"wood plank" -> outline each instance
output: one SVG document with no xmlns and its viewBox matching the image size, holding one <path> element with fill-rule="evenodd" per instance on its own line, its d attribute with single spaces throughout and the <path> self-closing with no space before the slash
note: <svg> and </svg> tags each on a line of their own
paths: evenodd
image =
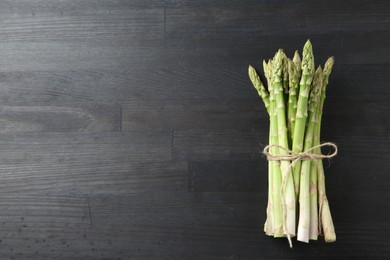
<svg viewBox="0 0 390 260">
<path fill-rule="evenodd" d="M 91 166 L 98 162 L 103 163 L 118 164 L 132 162 L 157 162 L 166 161 L 171 159 L 171 133 L 132 133 L 128 132 L 88 133 L 75 133 L 31 133 L 9 134 L 2 134 L 0 140 L 0 144 L 2 148 L 0 152 L 0 163 L 6 165 L 22 165 L 26 167 L 37 164 L 51 166 L 59 166 L 63 164 L 75 162 L 82 162 Z"/>
<path fill-rule="evenodd" d="M 133 102 L 122 105 L 122 130 L 127 131 L 152 131 L 156 129 L 171 131 L 175 130 L 186 131 L 218 131 L 226 130 L 249 131 L 253 129 L 258 129 L 261 122 L 268 120 L 268 116 L 266 111 L 260 100 L 248 100 L 248 102 L 239 101 L 223 102 L 218 103 L 212 102 Z"/>
<path fill-rule="evenodd" d="M 177 35 L 185 36 L 190 35 L 197 36 L 202 38 L 220 36 L 227 37 L 255 33 L 270 35 L 274 35 L 287 34 L 291 35 L 312 34 L 323 34 L 349 32 L 371 32 L 376 31 L 383 32 L 385 27 L 390 25 L 387 19 L 389 8 L 386 1 L 379 1 L 377 5 L 373 6 L 369 1 L 350 2 L 346 3 L 338 1 L 331 1 L 318 5 L 311 5 L 304 1 L 299 3 L 292 3 L 288 1 L 282 1 L 282 3 L 276 4 L 264 1 L 260 2 L 251 1 L 245 4 L 237 4 L 240 2 L 228 1 L 203 1 L 194 4 L 194 1 L 188 1 L 182 2 L 173 0 L 169 0 L 167 6 L 167 32 L 173 32 Z M 355 16 L 345 17 L 346 8 Z M 383 24 L 383 27 L 376 27 L 375 24 Z M 317 8 L 321 8 L 321 12 L 317 12 Z M 180 3 L 175 5 L 175 1 Z"/>
<path fill-rule="evenodd" d="M 14 103 L 9 105 L 3 104 L 0 105 L 0 133 L 31 132 L 90 132 L 113 131 L 119 131 L 121 123 L 121 107 L 118 105 L 90 103 L 78 103 L 49 105 L 43 104 L 21 104 L 19 105 Z"/>
<path fill-rule="evenodd" d="M 242 8 L 263 6 L 264 10 L 275 10 L 277 6 L 291 6 L 299 14 L 305 10 L 315 9 L 318 5 L 324 13 L 332 12 L 333 15 L 340 15 L 350 11 L 353 15 L 356 10 L 356 12 L 374 16 L 377 12 L 379 16 L 388 9 L 387 1 L 383 0 L 378 1 L 378 5 L 373 6 L 369 0 L 362 0 L 358 2 L 354 1 L 348 2 L 339 2 L 335 0 L 331 0 L 326 3 L 320 3 L 315 6 L 310 5 L 311 1 L 301 1 L 293 6 L 290 1 L 286 0 L 279 0 L 275 3 L 273 2 L 253 0 L 182 0 L 165 0 L 166 7 L 171 8 L 187 8 L 191 7 L 204 8 L 216 7 L 222 8 L 229 7 L 227 8 L 235 7 Z M 345 10 L 344 6 L 348 6 L 350 8 Z M 300 7 L 305 8 L 301 10 L 296 10 Z M 313 15 L 311 13 L 307 15 Z"/>
<path fill-rule="evenodd" d="M 262 190 L 267 190 L 267 181 L 268 177 L 267 170 L 267 164 L 260 160 L 255 161 L 209 161 L 191 162 L 189 173 L 190 191 L 195 192 L 250 192 Z"/>
<path fill-rule="evenodd" d="M 12 227 L 19 226 L 20 228 L 29 227 L 39 227 L 43 228 L 58 227 L 64 228 L 68 226 L 89 227 L 91 222 L 89 212 L 88 201 L 85 196 L 81 197 L 69 197 L 27 196 L 12 194 L 12 196 L 3 195 L 0 199 L 1 221 L 1 229 L 7 230 L 8 227 Z M 5 235 L 2 237 L 9 237 L 8 233 L 1 232 Z"/>
<path fill-rule="evenodd" d="M 321 61 L 322 65 L 329 56 L 336 56 L 336 64 L 350 65 L 369 64 L 389 64 L 385 54 L 389 52 L 389 46 L 390 38 L 386 32 L 347 32 L 331 33 L 311 32 L 309 37 L 307 33 L 297 34 L 280 34 L 272 35 L 262 32 L 247 32 L 244 30 L 235 30 L 229 31 L 230 26 L 226 28 L 227 32 L 217 29 L 210 32 L 203 32 L 201 27 L 198 31 L 192 29 L 191 25 L 181 31 L 175 29 L 171 31 L 167 29 L 165 45 L 178 50 L 187 48 L 195 54 L 201 55 L 205 52 L 209 53 L 204 56 L 213 61 L 224 60 L 224 66 L 228 66 L 225 61 L 230 60 L 229 64 L 234 63 L 239 63 L 244 64 L 257 62 L 261 63 L 263 59 L 268 59 L 273 57 L 278 48 L 283 48 L 287 55 L 292 57 L 296 49 L 301 52 L 304 44 L 310 37 L 316 58 L 316 62 Z M 181 21 L 174 20 L 172 24 L 179 24 Z"/>
<path fill-rule="evenodd" d="M 250 205 L 254 201 L 258 201 L 255 193 L 247 193 L 239 195 L 225 194 L 225 198 L 219 197 L 215 200 L 208 203 L 207 197 L 200 194 L 188 193 L 165 193 L 163 197 L 161 194 L 148 192 L 129 196 L 91 196 L 91 212 L 95 224 L 94 229 L 115 231 L 114 239 L 123 238 L 118 241 L 128 241 L 145 242 L 139 245 L 139 252 L 135 251 L 130 245 L 125 249 L 130 255 L 143 257 L 148 256 L 153 258 L 160 255 L 165 256 L 164 252 L 169 251 L 172 258 L 186 257 L 196 257 L 188 253 L 189 248 L 196 246 L 196 254 L 207 251 L 210 247 L 204 244 L 204 231 L 208 229 L 207 233 L 222 243 L 224 235 L 219 232 L 229 232 L 230 240 L 242 239 L 248 242 L 248 237 L 242 234 L 242 230 L 250 231 L 245 227 L 237 227 L 243 223 L 242 218 L 257 222 L 257 203 Z M 224 215 L 223 219 L 215 216 Z"/>
<path fill-rule="evenodd" d="M 138 47 L 128 46 L 133 41 L 115 41 L 109 40 L 105 47 L 104 42 L 97 42 L 103 44 L 101 47 L 94 43 L 90 44 L 86 43 L 70 42 L 72 43 L 60 42 L 39 43 L 33 42 L 27 45 L 24 42 L 20 43 L 4 43 L 0 56 L 4 60 L 9 61 L 0 67 L 0 72 L 49 71 L 71 71 L 69 70 L 80 71 L 86 70 L 92 73 L 100 73 L 96 69 L 106 70 L 115 69 L 122 70 L 138 64 L 142 68 L 151 64 L 146 61 L 154 60 L 162 55 L 153 55 L 159 51 L 155 51 L 156 45 L 160 47 L 161 43 L 158 43 L 153 46 Z M 119 43 L 124 42 L 124 45 L 120 46 L 110 45 L 113 43 Z M 140 59 L 144 56 L 145 60 Z"/>
<path fill-rule="evenodd" d="M 243 1 L 235 0 L 166 0 L 166 7 L 169 8 L 173 8 L 194 7 L 211 7 L 238 6 L 242 5 L 243 2 L 247 5 L 259 4 L 259 1 L 255 0 L 247 0 Z M 277 2 L 288 2 L 282 0 Z"/>
<path fill-rule="evenodd" d="M 332 213 L 335 223 L 341 223 L 336 225 L 339 229 L 344 223 L 351 222 L 352 217 L 354 223 L 368 223 L 372 222 L 377 223 L 385 223 L 390 216 L 390 206 L 386 204 L 389 198 L 390 200 L 390 193 L 386 192 L 380 193 L 372 189 L 368 190 L 350 189 L 347 187 L 342 191 L 333 191 L 332 187 L 329 187 L 328 197 Z M 353 204 L 353 207 L 349 206 Z M 383 212 L 380 214 L 377 212 Z"/>
<path fill-rule="evenodd" d="M 81 2 L 76 0 L 69 0 L 65 1 L 57 0 L 36 0 L 32 2 L 20 0 L 5 0 L 0 2 L 0 13 L 4 12 L 5 13 L 13 12 L 14 14 L 23 13 L 27 13 L 32 14 L 32 12 L 37 13 L 45 13 L 70 12 L 87 11 L 85 10 L 94 11 L 100 11 L 104 10 L 108 11 L 113 10 L 125 10 L 131 8 L 133 9 L 138 8 L 144 8 L 163 7 L 164 1 L 162 0 L 134 0 L 130 1 L 124 0 L 117 0 L 113 2 L 109 0 L 85 0 Z"/>
<path fill-rule="evenodd" d="M 107 103 L 126 100 L 136 100 L 140 98 L 145 99 L 155 98 L 151 93 L 152 89 L 145 87 L 149 85 L 154 85 L 154 80 L 160 79 L 160 77 L 155 77 L 151 79 L 143 78 L 145 66 L 141 63 L 134 62 L 134 66 L 139 66 L 131 72 L 122 69 L 114 70 L 110 69 L 106 70 L 102 70 L 98 69 L 90 70 L 84 68 L 80 70 L 67 70 L 47 71 L 43 70 L 37 71 L 17 71 L 0 73 L 1 98 L 2 102 L 32 103 L 34 104 L 38 103 L 55 104 L 67 102 L 69 103 L 92 102 L 99 102 Z M 166 97 L 156 92 L 157 97 Z M 125 67 L 130 65 L 124 65 Z"/>
<path fill-rule="evenodd" d="M 150 0 L 143 4 L 139 1 L 126 4 L 122 1 L 115 4 L 109 1 L 86 1 L 81 4 L 71 1 L 57 4 L 49 1 L 40 1 L 33 7 L 20 1 L 13 2 L 7 1 L 3 5 L 3 11 L 0 20 L 4 26 L 0 28 L 0 40 L 2 47 L 0 59 L 7 62 L 0 67 L 0 71 L 21 71 L 86 69 L 98 66 L 108 68 L 114 66 L 124 68 L 123 64 L 133 60 L 135 56 L 139 55 L 140 49 L 149 47 L 149 51 L 164 44 L 164 10 L 161 5 L 162 1 L 154 1 L 156 5 L 152 5 Z"/>
<path fill-rule="evenodd" d="M 357 132 L 361 134 L 365 133 L 368 135 L 389 133 L 390 129 L 390 118 L 382 115 L 390 113 L 390 102 L 388 102 L 390 96 L 385 95 L 379 96 L 361 96 L 355 95 L 346 97 L 344 96 L 336 96 L 337 89 L 332 89 L 332 96 L 325 101 L 323 124 L 325 131 L 331 131 L 333 132 L 339 130 L 347 133 L 352 132 Z M 333 83 L 331 88 L 337 88 Z"/>
<path fill-rule="evenodd" d="M 83 155 L 81 155 L 69 162 L 61 162 L 49 164 L 31 161 L 18 164 L 2 165 L 0 172 L 0 193 L 5 195 L 16 194 L 46 195 L 55 196 L 98 194 L 128 194 L 151 191 L 160 192 L 188 191 L 188 164 L 184 162 L 183 163 L 169 162 L 150 162 L 146 163 L 136 162 L 131 162 L 131 158 L 126 162 L 117 163 L 114 159 L 111 163 L 105 160 L 102 162 L 98 160 L 92 162 Z"/>
<path fill-rule="evenodd" d="M 260 133 L 225 131 L 208 133 L 200 132 L 179 131 L 175 131 L 173 138 L 173 158 L 179 160 L 192 160 L 196 161 L 215 160 L 257 160 L 261 158 L 261 154 L 260 152 L 268 142 L 268 133 Z"/>
<path fill-rule="evenodd" d="M 370 136 L 353 132 L 348 132 L 344 133 L 328 133 L 322 137 L 322 141 L 331 141 L 337 144 L 339 148 L 339 152 L 337 156 L 333 158 L 329 163 L 324 159 L 325 170 L 328 185 L 333 189 L 339 191 L 347 190 L 356 191 L 370 191 L 380 189 L 384 189 L 390 184 L 387 174 L 390 170 L 390 164 L 387 159 L 387 152 L 390 147 L 390 139 L 388 134 L 383 135 L 377 134 Z M 381 165 L 377 169 L 375 165 Z"/>
<path fill-rule="evenodd" d="M 49 258 L 58 255 L 59 247 L 63 253 L 70 249 L 67 243 L 73 237 L 77 240 L 76 232 L 89 229 L 91 226 L 90 214 L 87 196 L 27 196 L 15 193 L 11 195 L 3 194 L 0 199 L 1 222 L 0 229 L 2 236 L 0 242 L 3 248 L 0 253 L 0 258 L 24 258 L 28 257 L 39 258 Z"/>
<path fill-rule="evenodd" d="M 2 3 L 2 8 L 0 20 L 4 26 L 0 28 L 1 44 L 7 46 L 11 44 L 20 44 L 25 47 L 32 46 L 38 47 L 36 51 L 40 50 L 43 51 L 45 47 L 49 47 L 51 42 L 56 42 L 64 47 L 79 43 L 79 47 L 94 46 L 109 46 L 110 42 L 115 44 L 122 43 L 135 45 L 162 42 L 164 35 L 164 13 L 163 8 L 150 6 L 142 8 L 140 6 L 128 4 L 116 5 L 105 1 L 105 4 L 101 5 L 95 1 L 86 1 L 81 6 L 74 3 L 63 4 L 57 5 L 48 1 L 40 1 L 33 8 L 30 4 L 24 5 L 22 9 L 20 1 L 10 3 L 8 0 L 8 4 Z M 65 51 L 60 48 L 56 51 Z M 6 11 L 11 9 L 16 11 Z"/>
<path fill-rule="evenodd" d="M 163 197 L 160 192 L 154 192 L 152 191 L 133 194 L 111 195 L 93 195 L 89 196 L 93 226 L 94 229 L 115 229 L 120 227 L 124 230 L 129 230 L 146 226 L 166 228 L 171 227 L 174 233 L 177 226 L 183 228 L 193 226 L 212 225 L 238 227 L 243 227 L 254 224 L 250 223 L 245 220 L 257 221 L 257 217 L 261 214 L 259 210 L 266 204 L 266 200 L 259 201 L 259 195 L 253 192 L 235 193 L 220 193 L 216 194 L 210 193 L 165 192 Z M 146 233 L 141 235 L 148 236 L 151 234 Z"/>
</svg>

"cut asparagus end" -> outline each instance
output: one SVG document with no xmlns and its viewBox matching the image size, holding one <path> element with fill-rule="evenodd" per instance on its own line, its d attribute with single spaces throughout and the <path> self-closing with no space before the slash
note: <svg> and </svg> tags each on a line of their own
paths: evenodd
<svg viewBox="0 0 390 260">
<path fill-rule="evenodd" d="M 322 224 L 325 242 L 335 242 L 336 240 L 336 236 L 332 218 L 329 206 L 328 200 L 325 198 L 323 198 L 323 206 L 321 214 Z"/>
</svg>

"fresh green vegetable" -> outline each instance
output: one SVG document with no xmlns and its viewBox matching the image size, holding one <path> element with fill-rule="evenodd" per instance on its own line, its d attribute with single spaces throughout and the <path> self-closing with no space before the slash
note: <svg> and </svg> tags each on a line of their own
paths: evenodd
<svg viewBox="0 0 390 260">
<path fill-rule="evenodd" d="M 268 155 L 273 155 L 269 159 L 268 166 L 269 170 L 268 175 L 269 182 L 267 212 L 267 218 L 263 229 L 267 235 L 277 237 L 287 237 L 291 245 L 291 237 L 297 236 L 297 241 L 308 242 L 312 240 L 317 240 L 319 234 L 324 234 L 326 243 L 336 241 L 335 231 L 325 190 L 325 175 L 321 158 L 320 139 L 320 133 L 322 114 L 327 86 L 334 61 L 333 57 L 328 59 L 323 70 L 319 67 L 315 71 L 314 58 L 311 42 L 307 40 L 303 49 L 302 62 L 297 51 L 291 61 L 280 48 L 271 61 L 263 61 L 263 68 L 267 83 L 268 89 L 264 86 L 254 67 L 249 66 L 248 73 L 251 81 L 264 103 L 270 119 Z"/>
<path fill-rule="evenodd" d="M 319 160 L 318 169 L 318 188 L 319 210 L 319 215 L 320 223 L 322 223 L 322 227 L 319 225 L 320 230 L 322 228 L 324 236 L 326 242 L 333 242 L 336 240 L 336 236 L 333 223 L 328 200 L 326 196 L 325 185 L 325 178 L 323 165 L 321 160 Z M 318 117 L 318 123 L 316 131 L 317 140 L 315 141 L 317 146 L 320 142 L 320 131 L 321 127 L 322 115 L 324 103 L 326 96 L 326 90 L 329 80 L 329 76 L 332 70 L 334 62 L 334 58 L 330 57 L 327 61 L 324 66 L 324 78 L 323 87 L 321 92 L 321 96 L 319 112 Z M 321 152 L 320 149 L 316 149 L 318 154 Z"/>
<path fill-rule="evenodd" d="M 286 117 L 286 107 L 284 99 L 283 82 L 282 72 L 285 54 L 280 49 L 276 54 L 273 60 L 273 64 L 271 82 L 275 99 L 275 109 L 277 124 L 277 128 L 275 132 L 278 134 L 278 145 L 286 149 L 289 149 L 288 139 Z M 285 204 L 283 208 L 283 218 L 284 222 L 283 229 L 287 236 L 295 234 L 296 220 L 295 222 L 296 213 L 294 187 L 292 176 L 290 173 L 290 162 L 284 160 L 280 162 L 280 166 L 282 174 L 282 178 L 287 184 L 282 184 L 281 190 L 284 197 L 281 204 Z M 283 149 L 279 149 L 279 154 L 289 155 L 287 151 Z M 287 188 L 284 189 L 283 185 Z"/>
<path fill-rule="evenodd" d="M 310 40 L 305 43 L 303 51 L 302 68 L 302 76 L 300 80 L 299 95 L 297 106 L 297 110 L 295 118 L 295 125 L 293 134 L 292 149 L 293 152 L 296 153 L 302 152 L 303 148 L 304 137 L 305 133 L 306 121 L 308 115 L 307 108 L 308 101 L 312 80 L 314 73 L 315 68 L 314 65 L 314 57 Z M 301 161 L 297 161 L 292 170 L 293 172 L 296 196 L 298 195 L 299 190 Z"/>
<path fill-rule="evenodd" d="M 312 218 L 315 218 L 315 221 L 318 221 L 317 214 L 315 216 L 311 216 L 311 193 L 316 188 L 311 185 L 311 180 L 315 179 L 317 175 L 311 174 L 311 160 L 304 160 L 301 167 L 300 178 L 299 203 L 300 207 L 299 214 L 299 220 L 297 240 L 304 242 L 309 242 L 310 234 L 310 225 Z M 306 130 L 304 144 L 304 151 L 311 149 L 313 146 L 314 133 L 316 126 L 319 102 L 320 102 L 321 89 L 323 81 L 322 70 L 320 66 L 316 71 L 314 77 L 313 83 L 313 87 L 310 93 L 308 124 Z"/>
<path fill-rule="evenodd" d="M 301 60 L 298 51 L 296 51 L 292 60 L 293 61 L 289 60 L 288 64 L 289 84 L 288 108 L 288 126 L 289 134 L 292 141 L 293 137 L 293 136 L 295 124 L 295 117 L 297 109 L 297 93 L 299 89 L 299 84 L 301 76 Z"/>
</svg>

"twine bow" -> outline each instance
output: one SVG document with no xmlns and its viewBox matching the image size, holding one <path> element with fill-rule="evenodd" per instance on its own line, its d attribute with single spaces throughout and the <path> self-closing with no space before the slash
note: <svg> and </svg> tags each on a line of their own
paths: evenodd
<svg viewBox="0 0 390 260">
<path fill-rule="evenodd" d="M 291 167 L 299 160 L 311 160 L 331 158 L 337 155 L 338 151 L 336 144 L 330 142 L 326 142 L 319 145 L 314 146 L 311 148 L 303 152 L 297 153 L 294 152 L 282 146 L 276 144 L 268 145 L 264 148 L 263 153 L 267 158 L 267 160 L 272 161 L 292 161 L 292 165 L 289 166 Z M 332 147 L 334 148 L 334 152 L 330 154 L 327 155 L 312 153 L 311 152 L 317 149 L 325 146 Z M 277 154 L 275 155 L 270 153 L 269 150 L 273 147 L 283 150 L 289 154 Z"/>
<path fill-rule="evenodd" d="M 292 246 L 291 235 L 285 226 L 287 214 L 287 210 L 286 199 L 284 195 L 285 193 L 287 179 L 288 175 L 292 172 L 292 169 L 296 163 L 300 160 L 317 160 L 317 166 L 319 168 L 318 159 L 328 159 L 333 157 L 337 155 L 338 151 L 337 145 L 331 142 L 327 142 L 314 146 L 306 151 L 297 153 L 282 146 L 275 144 L 268 145 L 264 148 L 263 153 L 267 158 L 268 161 L 291 161 L 289 166 L 289 170 L 285 176 L 283 176 L 281 188 L 281 192 L 283 212 L 283 217 L 284 221 L 283 226 L 287 236 L 291 248 Z M 333 153 L 324 155 L 320 153 L 313 153 L 311 152 L 326 146 L 331 147 L 334 149 Z M 274 147 L 277 148 L 287 153 L 288 154 L 271 154 L 269 150 Z"/>
</svg>

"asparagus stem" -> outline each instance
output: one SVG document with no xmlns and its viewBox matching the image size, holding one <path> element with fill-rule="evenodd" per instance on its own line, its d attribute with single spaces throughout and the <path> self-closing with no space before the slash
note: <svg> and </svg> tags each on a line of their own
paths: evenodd
<svg viewBox="0 0 390 260">
<path fill-rule="evenodd" d="M 282 73 L 283 51 L 279 50 L 276 54 L 273 61 L 272 81 L 271 84 L 273 88 L 273 92 L 275 97 L 275 104 L 278 132 L 278 144 L 284 148 L 289 149 L 287 133 L 286 114 L 282 81 Z M 282 175 L 282 182 L 281 191 L 282 195 L 283 211 L 284 229 L 291 245 L 290 237 L 291 235 L 295 236 L 296 231 L 295 230 L 296 225 L 295 220 L 296 216 L 295 207 L 295 197 L 293 179 L 290 173 L 290 162 L 282 160 L 280 163 Z M 288 155 L 287 151 L 278 148 L 279 154 Z"/>
<path fill-rule="evenodd" d="M 283 222 L 283 214 L 282 199 L 280 191 L 280 187 L 282 186 L 282 174 L 279 161 L 272 161 L 272 173 L 273 175 L 272 186 L 273 216 L 274 230 L 274 237 L 284 237 Z M 271 105 L 273 113 L 271 121 L 271 127 L 270 131 L 271 139 L 271 144 L 278 144 L 278 133 L 277 135 L 278 130 L 277 119 L 275 105 L 275 100 L 271 100 Z M 272 154 L 277 154 L 277 148 L 274 147 L 270 149 Z"/>
<path fill-rule="evenodd" d="M 280 168 L 280 161 L 270 161 L 272 169 L 272 192 L 273 214 L 273 233 L 274 237 L 284 237 L 283 228 L 282 205 L 280 190 L 282 180 L 282 174 Z M 271 85 L 272 69 L 272 63 L 270 60 L 267 64 L 264 60 L 263 62 L 264 72 L 266 77 L 269 88 L 270 106 L 270 131 L 269 135 L 270 139 L 270 144 L 278 144 L 278 128 L 276 115 L 275 102 L 275 98 L 272 83 Z M 271 147 L 271 154 L 277 154 L 277 148 Z"/>
<path fill-rule="evenodd" d="M 309 236 L 311 240 L 318 240 L 319 228 L 318 222 L 319 217 L 318 206 L 318 168 L 320 165 L 320 160 L 317 159 L 311 163 L 310 174 L 310 227 Z M 321 98 L 324 87 L 323 81 L 324 75 L 321 70 L 321 74 L 318 79 L 321 86 L 318 96 L 317 101 L 318 103 L 314 111 L 315 116 L 314 127 L 313 146 L 321 145 L 320 144 L 319 130 L 320 124 L 319 115 L 321 108 Z M 315 153 L 320 154 L 320 149 L 318 148 L 313 151 Z M 313 80 L 316 81 L 316 78 Z"/>
<path fill-rule="evenodd" d="M 319 161 L 321 161 L 317 159 L 311 163 L 310 174 L 310 221 L 309 238 L 312 240 L 316 240 L 318 239 L 319 231 L 319 222 L 318 201 L 318 172 L 317 168 L 319 167 Z M 313 146 L 317 143 L 313 140 L 314 143 Z M 315 132 L 314 137 L 315 139 L 316 134 Z"/>
<path fill-rule="evenodd" d="M 310 234 L 310 178 L 311 160 L 304 160 L 302 164 L 300 176 L 300 184 L 299 199 L 300 207 L 299 218 L 298 231 L 297 240 L 308 243 L 309 242 Z M 308 127 L 307 127 L 305 136 L 304 149 L 306 151 L 313 147 L 313 140 L 316 123 L 317 117 L 316 119 L 317 108 L 319 104 L 320 100 L 321 91 L 322 83 L 322 70 L 320 66 L 316 71 L 314 77 L 312 90 L 310 94 Z"/>
<path fill-rule="evenodd" d="M 262 99 L 267 110 L 270 116 L 270 123 L 269 142 L 271 145 L 272 141 L 272 132 L 271 113 L 273 113 L 270 106 L 269 94 L 268 93 L 260 79 L 260 78 L 255 69 L 251 66 L 249 66 L 248 71 L 249 77 L 254 87 L 257 91 L 259 95 Z M 273 222 L 274 222 L 272 191 L 273 183 L 273 168 L 272 163 L 270 160 L 268 163 L 269 167 L 268 168 L 268 200 L 266 212 L 267 216 L 264 226 L 264 230 L 266 234 L 272 236 L 274 233 L 274 226 Z"/>
<path fill-rule="evenodd" d="M 318 187 L 319 213 L 321 222 L 320 229 L 321 232 L 321 228 L 326 242 L 333 242 L 336 240 L 336 236 L 332 218 L 331 214 L 328 200 L 326 195 L 325 186 L 325 177 L 323 164 L 320 160 L 318 170 Z M 324 72 L 324 76 L 323 87 L 321 92 L 320 107 L 318 115 L 319 119 L 318 118 L 319 124 L 318 122 L 317 133 L 319 139 L 320 137 L 320 133 L 322 117 L 324 103 L 326 96 L 326 89 L 328 84 L 329 76 L 333 67 L 334 62 L 334 58 L 330 57 L 325 64 L 323 74 Z M 320 149 L 318 149 L 317 153 L 321 153 Z"/>
<path fill-rule="evenodd" d="M 294 133 L 293 138 L 292 151 L 296 153 L 302 152 L 305 133 L 306 121 L 308 115 L 307 111 L 308 99 L 313 76 L 314 74 L 314 58 L 311 44 L 309 40 L 305 43 L 303 51 L 302 68 L 302 76 L 300 82 L 300 87 L 298 100 L 297 105 L 297 111 L 295 119 Z M 299 190 L 300 180 L 299 182 L 300 176 L 301 161 L 297 161 L 293 168 L 293 172 L 296 196 Z"/>
<path fill-rule="evenodd" d="M 266 235 L 273 236 L 274 232 L 274 226 L 273 221 L 274 216 L 273 211 L 272 191 L 273 183 L 273 170 L 272 163 L 270 160 L 268 163 L 268 199 L 266 212 L 267 216 L 264 226 L 264 231 Z M 272 141 L 271 135 L 269 135 L 269 142 L 271 145 Z M 270 123 L 269 134 L 271 134 L 271 120 L 270 118 Z"/>
<path fill-rule="evenodd" d="M 273 179 L 273 170 L 272 163 L 270 160 L 268 163 L 268 200 L 266 212 L 267 216 L 264 226 L 264 232 L 269 236 L 273 236 L 274 232 L 274 223 L 273 225 L 274 219 L 273 199 L 272 195 Z M 271 143 L 271 137 L 269 137 L 269 143 Z M 270 130 L 271 132 L 271 128 L 270 126 Z"/>
<path fill-rule="evenodd" d="M 299 89 L 299 83 L 301 76 L 301 60 L 297 50 L 292 60 L 288 62 L 289 84 L 288 109 L 288 115 L 287 115 L 289 126 L 288 124 L 290 139 L 291 137 L 291 146 L 292 144 L 293 137 L 295 125 L 295 119 L 297 108 L 297 93 Z M 295 188 L 296 200 L 298 195 L 299 187 L 299 175 L 293 175 Z"/>
<path fill-rule="evenodd" d="M 316 162 L 312 163 L 311 170 L 311 175 L 310 182 L 311 187 L 310 201 L 311 205 L 310 232 L 310 239 L 317 239 L 318 234 L 321 234 L 322 227 L 321 226 L 321 216 L 323 200 L 326 199 L 324 181 L 324 174 L 323 165 L 321 160 L 316 160 Z M 322 113 L 324 102 L 326 95 L 326 87 L 328 83 L 328 79 L 334 62 L 333 56 L 327 60 L 327 61 L 324 67 L 323 76 L 323 85 L 321 89 L 321 93 L 320 104 L 317 110 L 318 120 L 315 129 L 315 133 L 313 141 L 313 146 L 320 145 L 320 131 L 321 127 Z M 333 230 L 331 237 L 334 237 L 334 229 L 335 228 L 331 227 L 326 230 Z M 314 152 L 321 155 L 321 151 L 318 147 Z M 325 216 L 331 218 L 330 211 Z M 331 221 L 325 220 L 326 223 L 334 223 Z M 326 206 L 327 210 L 329 209 L 329 206 Z M 318 215 L 318 219 L 314 218 Z M 329 238 L 329 235 L 326 236 Z M 318 186 L 322 186 L 321 188 Z"/>
</svg>

